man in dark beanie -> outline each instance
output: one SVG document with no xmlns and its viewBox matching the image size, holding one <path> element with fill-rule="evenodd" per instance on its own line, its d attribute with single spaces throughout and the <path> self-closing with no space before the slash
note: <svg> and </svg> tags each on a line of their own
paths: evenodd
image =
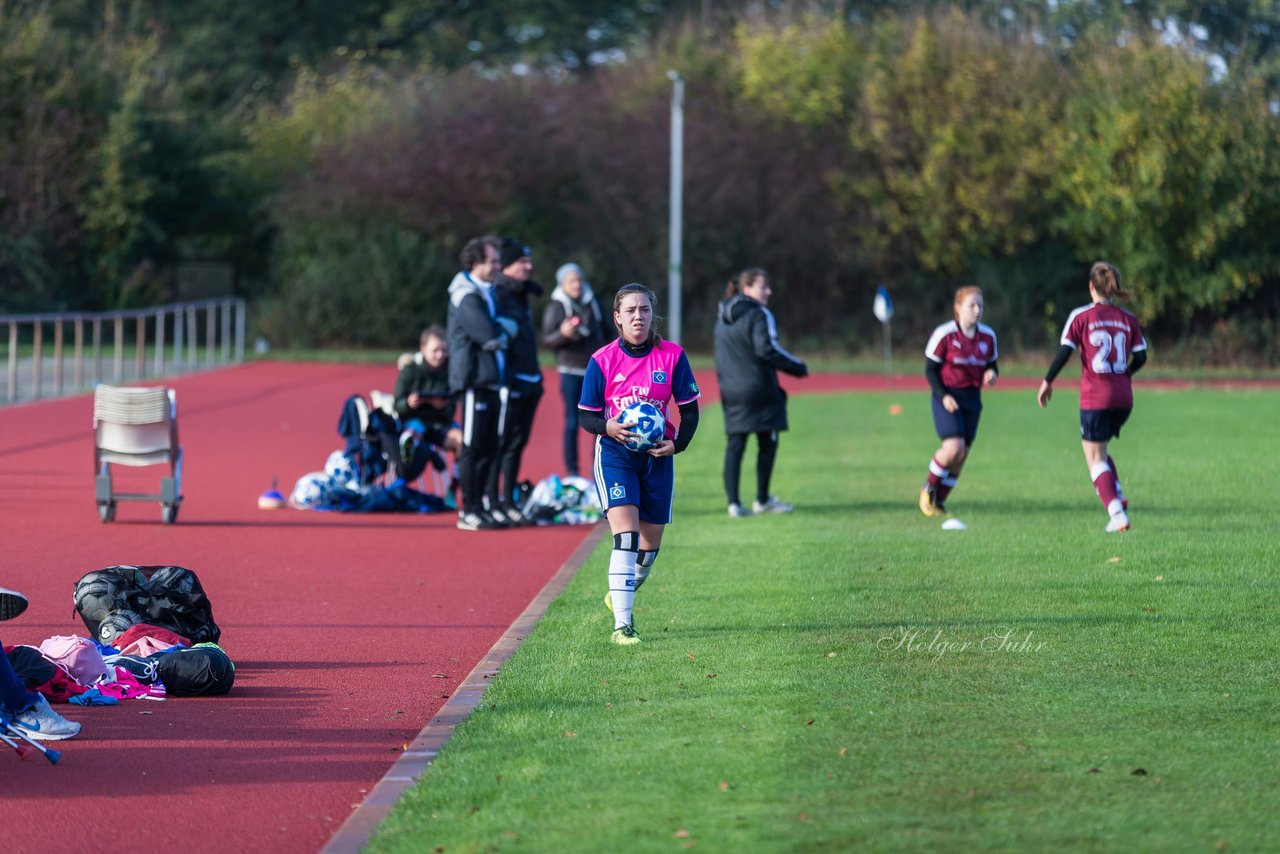
<svg viewBox="0 0 1280 854">
<path fill-rule="evenodd" d="M 517 329 L 507 349 L 507 381 L 496 465 L 491 469 L 486 493 L 494 519 L 504 519 L 509 524 L 522 524 L 525 520 L 515 503 L 522 455 L 529 441 L 536 410 L 544 391 L 537 351 L 537 335 L 532 321 L 531 299 L 542 294 L 544 290 L 532 279 L 533 263 L 529 247 L 510 237 L 502 238 L 500 249 L 501 274 L 497 277 L 493 291 L 498 315 L 515 321 Z"/>
</svg>

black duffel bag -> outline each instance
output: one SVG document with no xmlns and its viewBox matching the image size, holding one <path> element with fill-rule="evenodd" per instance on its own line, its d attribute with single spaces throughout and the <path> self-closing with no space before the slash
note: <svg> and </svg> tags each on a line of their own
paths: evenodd
<svg viewBox="0 0 1280 854">
<path fill-rule="evenodd" d="M 156 654 L 148 658 L 156 662 L 156 677 L 164 684 L 167 696 L 195 696 L 227 694 L 234 684 L 234 666 L 228 656 L 218 647 L 209 644 L 195 647 Z"/>
<path fill-rule="evenodd" d="M 220 630 L 213 618 L 211 604 L 196 574 L 185 567 L 118 565 L 88 573 L 75 584 L 74 603 L 91 637 L 108 644 L 122 631 L 121 625 L 139 615 L 147 622 L 170 630 L 197 643 L 207 642 L 218 643 Z M 109 619 L 114 611 L 136 612 Z"/>
</svg>

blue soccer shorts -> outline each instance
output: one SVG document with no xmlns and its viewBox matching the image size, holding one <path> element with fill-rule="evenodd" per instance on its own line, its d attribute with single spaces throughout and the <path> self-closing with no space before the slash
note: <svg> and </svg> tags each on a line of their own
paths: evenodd
<svg viewBox="0 0 1280 854">
<path fill-rule="evenodd" d="M 1121 429 L 1128 419 L 1131 413 L 1131 408 L 1111 408 L 1107 409 L 1080 409 L 1081 439 L 1093 442 L 1106 442 L 1115 437 L 1119 437 Z"/>
<path fill-rule="evenodd" d="M 937 435 L 942 440 L 950 438 L 962 438 L 967 446 L 972 445 L 975 439 L 983 407 L 979 391 L 975 389 L 946 389 L 959 403 L 959 409 L 953 413 L 948 413 L 938 397 L 931 397 L 933 418 Z"/>
<path fill-rule="evenodd" d="M 671 523 L 674 487 L 674 472 L 673 457 L 653 457 L 647 453 L 633 452 L 611 438 L 596 436 L 593 474 L 601 504 L 606 512 L 613 507 L 625 505 L 637 505 L 641 522 L 664 525 Z"/>
</svg>

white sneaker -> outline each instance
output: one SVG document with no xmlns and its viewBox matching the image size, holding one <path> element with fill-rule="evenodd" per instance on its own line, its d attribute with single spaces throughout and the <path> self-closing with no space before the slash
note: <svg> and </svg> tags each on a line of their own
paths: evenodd
<svg viewBox="0 0 1280 854">
<path fill-rule="evenodd" d="M 766 502 L 762 503 L 758 500 L 753 502 L 752 509 L 753 513 L 758 514 L 766 513 L 779 514 L 783 514 L 792 512 L 794 508 L 793 504 L 783 502 L 777 499 L 776 496 L 769 496 Z"/>
<path fill-rule="evenodd" d="M 1105 529 L 1106 533 L 1123 532 L 1130 530 L 1130 522 L 1125 512 L 1121 512 L 1111 516 L 1109 521 Z"/>
<path fill-rule="evenodd" d="M 6 620 L 16 617 L 25 611 L 29 604 L 27 598 L 22 594 L 16 591 L 0 588 L 0 620 Z"/>
<path fill-rule="evenodd" d="M 728 505 L 728 515 L 732 518 L 737 518 L 748 517 L 752 513 L 745 508 L 740 504 L 734 503 Z"/>
<path fill-rule="evenodd" d="M 33 739 L 50 741 L 68 739 L 79 733 L 81 725 L 64 718 L 54 711 L 43 696 L 39 695 L 37 702 L 32 708 L 22 713 L 13 715 L 9 719 L 11 726 Z"/>
</svg>

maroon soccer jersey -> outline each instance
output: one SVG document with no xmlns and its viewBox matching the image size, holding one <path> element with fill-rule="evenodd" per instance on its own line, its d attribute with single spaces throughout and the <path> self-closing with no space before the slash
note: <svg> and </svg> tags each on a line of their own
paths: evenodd
<svg viewBox="0 0 1280 854">
<path fill-rule="evenodd" d="M 1129 358 L 1131 353 L 1146 349 L 1146 344 L 1136 318 L 1133 314 L 1108 303 L 1097 303 L 1075 309 L 1067 319 L 1060 342 L 1080 352 L 1082 367 L 1080 409 L 1132 408 L 1133 403 L 1131 379 L 1128 373 Z"/>
<path fill-rule="evenodd" d="M 972 340 L 964 334 L 956 321 L 950 321 L 937 327 L 932 334 L 925 349 L 926 357 L 943 365 L 940 372 L 943 385 L 952 388 L 981 388 L 983 375 L 988 365 L 998 358 L 995 332 L 988 326 L 979 322 Z"/>
</svg>

